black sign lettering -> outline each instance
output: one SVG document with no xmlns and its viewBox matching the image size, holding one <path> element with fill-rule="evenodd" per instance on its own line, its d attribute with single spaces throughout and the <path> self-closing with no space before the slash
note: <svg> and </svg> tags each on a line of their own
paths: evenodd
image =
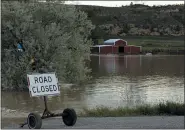
<svg viewBox="0 0 185 130">
<path fill-rule="evenodd" d="M 54 84 L 53 86 L 53 91 L 56 91 L 57 89 L 57 88 Z"/>
<path fill-rule="evenodd" d="M 49 88 L 52 93 L 53 89 L 52 91 L 52 85 L 49 85 Z"/>
<path fill-rule="evenodd" d="M 36 88 L 35 87 L 32 87 L 32 91 L 35 93 L 37 92 L 33 90 Z"/>
<path fill-rule="evenodd" d="M 45 86 L 46 92 L 50 91 L 49 90 L 49 87 L 47 86 Z"/>
<path fill-rule="evenodd" d="M 44 83 L 48 82 L 46 77 L 44 77 Z"/>
<path fill-rule="evenodd" d="M 43 86 L 41 86 L 41 91 L 44 92 L 45 92 L 45 87 Z"/>
<path fill-rule="evenodd" d="M 58 84 L 57 83 L 58 87 L 58 91 L 60 91 L 60 85 Z"/>
<path fill-rule="evenodd" d="M 37 93 L 38 93 L 42 92 L 38 90 L 38 86 L 37 88 Z"/>
<path fill-rule="evenodd" d="M 58 84 L 53 83 L 52 85 L 52 81 L 53 82 L 52 76 L 49 76 L 45 75 L 47 76 L 42 75 L 42 76 L 40 75 L 38 76 L 33 76 L 33 79 L 32 79 L 35 85 L 32 85 L 34 86 L 30 85 L 31 86 L 33 87 L 30 88 L 32 92 L 32 94 L 37 95 L 50 94 L 54 93 L 53 94 L 59 91 L 60 91 L 60 85 Z"/>
<path fill-rule="evenodd" d="M 48 78 L 48 82 L 52 82 L 52 79 L 49 75 Z"/>
<path fill-rule="evenodd" d="M 41 77 L 39 77 L 39 82 L 42 83 L 43 83 L 43 78 Z"/>
<path fill-rule="evenodd" d="M 38 83 L 38 79 L 39 78 L 35 77 L 34 76 L 35 84 Z"/>
</svg>

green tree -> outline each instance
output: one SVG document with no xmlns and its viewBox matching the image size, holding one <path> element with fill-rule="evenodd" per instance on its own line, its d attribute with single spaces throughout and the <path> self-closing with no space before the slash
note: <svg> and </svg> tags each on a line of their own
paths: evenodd
<svg viewBox="0 0 185 130">
<path fill-rule="evenodd" d="M 129 24 L 124 24 L 123 28 L 123 32 L 126 33 L 128 33 L 130 29 L 131 28 L 127 25 Z"/>
<path fill-rule="evenodd" d="M 3 55 L 2 62 L 2 71 L 1 73 L 2 89 L 18 89 L 18 90 L 27 88 L 26 85 L 26 74 L 32 72 L 32 67 L 30 64 L 31 57 L 34 56 L 37 60 L 36 68 L 35 72 L 39 72 L 41 68 L 48 72 L 55 71 L 60 80 L 64 82 L 79 83 L 89 78 L 88 73 L 91 70 L 85 66 L 85 60 L 89 60 L 90 48 L 92 44 L 92 40 L 88 38 L 91 33 L 91 31 L 94 27 L 91 22 L 87 18 L 87 14 L 81 11 L 76 10 L 75 6 L 69 6 L 55 2 L 49 2 L 43 3 L 34 1 L 29 3 L 14 1 L 9 2 L 4 0 L 2 3 L 2 46 L 3 46 L 1 54 Z M 22 56 L 17 59 L 17 53 L 13 47 L 13 45 L 17 39 L 22 39 L 25 48 L 25 52 L 23 52 Z"/>
<path fill-rule="evenodd" d="M 92 31 L 91 36 L 92 40 L 93 38 L 94 44 L 98 44 L 98 40 L 97 42 L 98 39 L 103 39 L 106 33 L 105 32 L 105 31 L 98 26 L 95 26 L 97 27 L 93 30 Z"/>
</svg>

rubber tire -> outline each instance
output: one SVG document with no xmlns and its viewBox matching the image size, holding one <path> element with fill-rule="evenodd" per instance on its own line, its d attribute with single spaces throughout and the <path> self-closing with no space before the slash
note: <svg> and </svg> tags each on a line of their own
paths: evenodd
<svg viewBox="0 0 185 130">
<path fill-rule="evenodd" d="M 28 116 L 27 121 L 29 129 L 40 129 L 42 125 L 42 120 L 40 115 L 36 113 L 30 113 Z M 34 120 L 35 124 L 31 124 L 30 119 L 33 120 Z M 32 126 L 33 125 L 35 126 Z"/>
<path fill-rule="evenodd" d="M 68 126 L 72 126 L 76 123 L 77 117 L 75 110 L 71 108 L 66 108 L 66 110 L 65 108 L 63 112 L 64 116 L 62 116 L 64 124 Z"/>
</svg>

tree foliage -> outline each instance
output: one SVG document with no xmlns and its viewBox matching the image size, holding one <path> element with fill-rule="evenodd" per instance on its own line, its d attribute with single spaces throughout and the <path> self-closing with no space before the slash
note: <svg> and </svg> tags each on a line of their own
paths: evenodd
<svg viewBox="0 0 185 130">
<path fill-rule="evenodd" d="M 92 21 L 87 20 L 87 14 L 81 11 L 76 10 L 74 6 L 69 6 L 55 2 L 35 2 L 37 1 L 27 3 L 23 2 L 13 1 L 9 2 L 4 0 L 2 3 L 2 68 L 2 89 L 22 89 L 27 88 L 26 83 L 26 74 L 32 72 L 32 67 L 30 63 L 31 57 L 35 57 L 36 61 L 36 70 L 33 72 L 38 72 L 42 68 L 47 72 L 51 72 L 55 71 L 60 80 L 65 82 L 78 83 L 86 80 L 90 71 L 85 65 L 85 60 L 89 60 L 90 48 L 93 42 L 89 38 L 91 31 L 94 27 L 91 22 Z M 25 48 L 25 52 L 19 54 L 14 46 L 17 39 L 22 39 Z"/>
<path fill-rule="evenodd" d="M 91 19 L 93 24 L 95 24 L 97 29 L 94 30 L 110 30 L 119 28 L 119 29 L 121 33 L 126 33 L 123 35 L 128 35 L 126 36 L 133 35 L 137 36 L 142 35 L 152 36 L 154 35 L 158 36 L 160 34 L 171 36 L 183 36 L 184 34 L 183 25 L 184 27 L 184 5 L 175 5 L 155 6 L 151 7 L 147 5 L 141 4 L 132 4 L 131 2 L 131 4 L 127 6 L 117 7 L 107 7 L 78 5 L 78 9 L 79 8 L 84 11 L 89 13 L 91 17 L 89 18 Z M 112 37 L 119 36 L 120 33 L 112 33 L 112 31 L 105 31 L 104 40 L 107 36 Z M 133 26 L 128 28 L 124 25 L 131 25 L 131 24 L 135 26 L 133 28 Z M 138 27 L 137 32 L 131 30 Z M 150 29 L 153 28 L 156 30 L 155 33 Z M 179 29 L 175 29 L 174 26 L 179 26 Z M 119 26 L 111 26 L 115 24 Z M 170 29 L 167 34 L 168 27 Z M 98 12 L 94 11 L 98 9 Z M 146 33 L 142 34 L 143 33 L 144 32 L 143 31 Z M 100 35 L 98 36 L 101 36 L 101 32 Z"/>
</svg>

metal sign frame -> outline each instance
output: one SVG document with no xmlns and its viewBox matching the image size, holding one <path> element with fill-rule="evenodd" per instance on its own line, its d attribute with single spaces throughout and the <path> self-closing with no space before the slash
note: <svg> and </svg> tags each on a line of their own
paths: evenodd
<svg viewBox="0 0 185 130">
<path fill-rule="evenodd" d="M 41 119 L 49 118 L 50 117 L 65 116 L 67 114 L 63 113 L 60 113 L 56 114 L 49 111 L 48 108 L 47 104 L 47 100 L 46 96 L 49 96 L 47 95 L 42 96 L 44 97 L 44 104 L 45 108 L 43 113 Z M 20 125 L 21 128 L 25 125 L 29 123 L 26 121 L 25 123 L 21 124 Z M 37 74 L 48 74 L 48 73 L 36 73 L 32 73 L 32 75 Z M 49 73 L 49 74 L 55 74 L 55 75 L 57 79 L 57 83 L 58 81 L 58 79 L 55 72 L 51 73 Z M 30 84 L 28 77 L 27 79 L 29 84 Z M 31 74 L 27 74 L 27 78 L 28 76 L 29 75 Z M 58 82 L 59 88 L 60 86 Z M 29 85 L 28 86 L 29 88 Z"/>
</svg>

